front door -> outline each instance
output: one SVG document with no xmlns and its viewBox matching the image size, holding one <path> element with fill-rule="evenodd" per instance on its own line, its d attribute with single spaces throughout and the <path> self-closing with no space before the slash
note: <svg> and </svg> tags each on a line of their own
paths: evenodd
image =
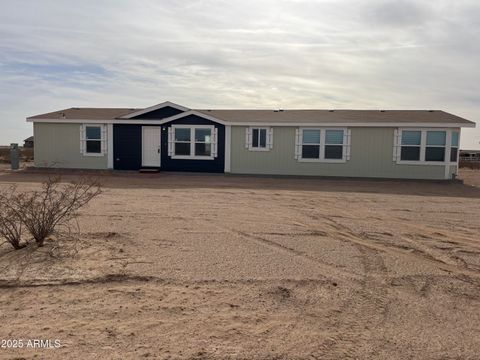
<svg viewBox="0 0 480 360">
<path fill-rule="evenodd" d="M 142 126 L 142 166 L 147 167 L 160 167 L 160 162 L 161 156 L 160 151 L 161 131 L 161 127 L 151 126 Z"/>
</svg>

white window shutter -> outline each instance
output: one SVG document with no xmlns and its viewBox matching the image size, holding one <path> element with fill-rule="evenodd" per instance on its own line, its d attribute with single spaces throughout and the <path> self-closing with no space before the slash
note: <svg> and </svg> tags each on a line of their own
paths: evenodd
<svg viewBox="0 0 480 360">
<path fill-rule="evenodd" d="M 273 149 L 273 127 L 269 127 L 267 131 L 267 137 L 268 141 L 267 142 L 267 146 L 270 148 L 268 149 Z"/>
<path fill-rule="evenodd" d="M 106 154 L 107 152 L 107 130 L 106 125 L 102 125 L 101 130 L 101 150 L 102 154 Z"/>
<path fill-rule="evenodd" d="M 394 129 L 394 137 L 393 156 L 393 160 L 394 162 L 399 160 L 399 159 L 401 148 L 400 143 L 401 145 L 401 131 L 398 129 Z"/>
<path fill-rule="evenodd" d="M 213 129 L 213 134 L 212 151 L 212 155 L 213 157 L 217 157 L 218 151 L 218 132 L 216 127 L 214 128 Z"/>
<path fill-rule="evenodd" d="M 297 128 L 295 131 L 295 159 L 300 159 L 301 155 L 301 143 L 300 134 L 300 130 Z"/>
<path fill-rule="evenodd" d="M 168 156 L 172 156 L 173 154 L 174 139 L 173 138 L 173 129 L 174 128 L 170 127 L 168 129 Z"/>
<path fill-rule="evenodd" d="M 347 129 L 345 132 L 344 137 L 345 155 L 345 157 L 347 161 L 350 160 L 351 146 L 351 129 Z"/>
<path fill-rule="evenodd" d="M 83 154 L 85 153 L 85 125 L 81 124 L 83 125 L 80 125 L 80 153 Z"/>
<path fill-rule="evenodd" d="M 246 139 L 245 146 L 247 149 L 251 147 L 252 143 L 252 129 L 249 127 L 247 127 L 246 130 Z"/>
</svg>

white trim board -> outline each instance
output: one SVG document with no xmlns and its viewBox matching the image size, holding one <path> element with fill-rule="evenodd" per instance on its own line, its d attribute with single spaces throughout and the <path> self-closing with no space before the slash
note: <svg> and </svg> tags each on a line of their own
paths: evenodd
<svg viewBox="0 0 480 360">
<path fill-rule="evenodd" d="M 114 140 L 113 131 L 113 124 L 107 124 L 107 168 L 109 169 L 113 169 L 114 167 L 113 144 Z"/>
<path fill-rule="evenodd" d="M 224 163 L 224 172 L 226 173 L 230 173 L 231 171 L 231 127 L 232 126 L 229 125 L 225 126 L 225 142 Z"/>
</svg>

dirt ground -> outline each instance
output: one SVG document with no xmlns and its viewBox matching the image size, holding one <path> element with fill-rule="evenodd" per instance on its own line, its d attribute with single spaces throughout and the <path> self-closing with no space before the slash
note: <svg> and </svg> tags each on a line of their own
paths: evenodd
<svg viewBox="0 0 480 360">
<path fill-rule="evenodd" d="M 0 358 L 99 359 L 135 359 L 139 358 L 190 359 L 479 359 L 480 349 L 480 171 L 463 171 L 464 184 L 426 182 L 236 177 L 219 175 L 104 173 L 97 175 L 104 186 L 104 193 L 81 212 L 80 223 L 82 233 L 77 244 L 65 242 L 59 250 L 53 240 L 40 250 L 32 246 L 14 252 L 7 245 L 0 246 L 0 339 L 58 339 L 62 346 L 52 349 L 0 348 Z M 38 188 L 46 174 L 29 171 L 12 172 L 0 171 L 0 188 L 16 183 L 20 190 Z M 63 180 L 77 178 L 79 173 L 69 173 Z"/>
</svg>

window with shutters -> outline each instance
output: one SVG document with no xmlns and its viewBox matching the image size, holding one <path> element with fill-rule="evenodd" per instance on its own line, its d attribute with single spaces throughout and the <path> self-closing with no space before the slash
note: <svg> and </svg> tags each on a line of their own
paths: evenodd
<svg viewBox="0 0 480 360">
<path fill-rule="evenodd" d="M 399 164 L 422 164 L 443 165 L 446 163 L 456 163 L 458 158 L 459 131 L 448 129 L 419 129 L 412 128 L 410 129 L 396 129 L 394 132 L 394 160 Z"/>
<path fill-rule="evenodd" d="M 300 128 L 296 130 L 296 143 L 295 156 L 298 161 L 305 162 L 344 162 L 350 159 L 350 140 L 351 134 L 349 129 L 343 128 Z"/>
<path fill-rule="evenodd" d="M 106 125 L 98 125 L 82 124 L 80 130 L 80 151 L 82 155 L 87 156 L 102 156 L 106 154 L 107 145 L 106 142 L 107 141 L 106 134 Z"/>
<path fill-rule="evenodd" d="M 251 151 L 270 151 L 273 147 L 273 128 L 269 127 L 250 127 L 246 129 L 246 147 Z"/>
<path fill-rule="evenodd" d="M 168 154 L 174 159 L 188 159 L 209 160 L 214 159 L 217 155 L 217 130 L 214 126 L 204 125 L 173 125 L 169 128 L 168 141 Z"/>
</svg>

